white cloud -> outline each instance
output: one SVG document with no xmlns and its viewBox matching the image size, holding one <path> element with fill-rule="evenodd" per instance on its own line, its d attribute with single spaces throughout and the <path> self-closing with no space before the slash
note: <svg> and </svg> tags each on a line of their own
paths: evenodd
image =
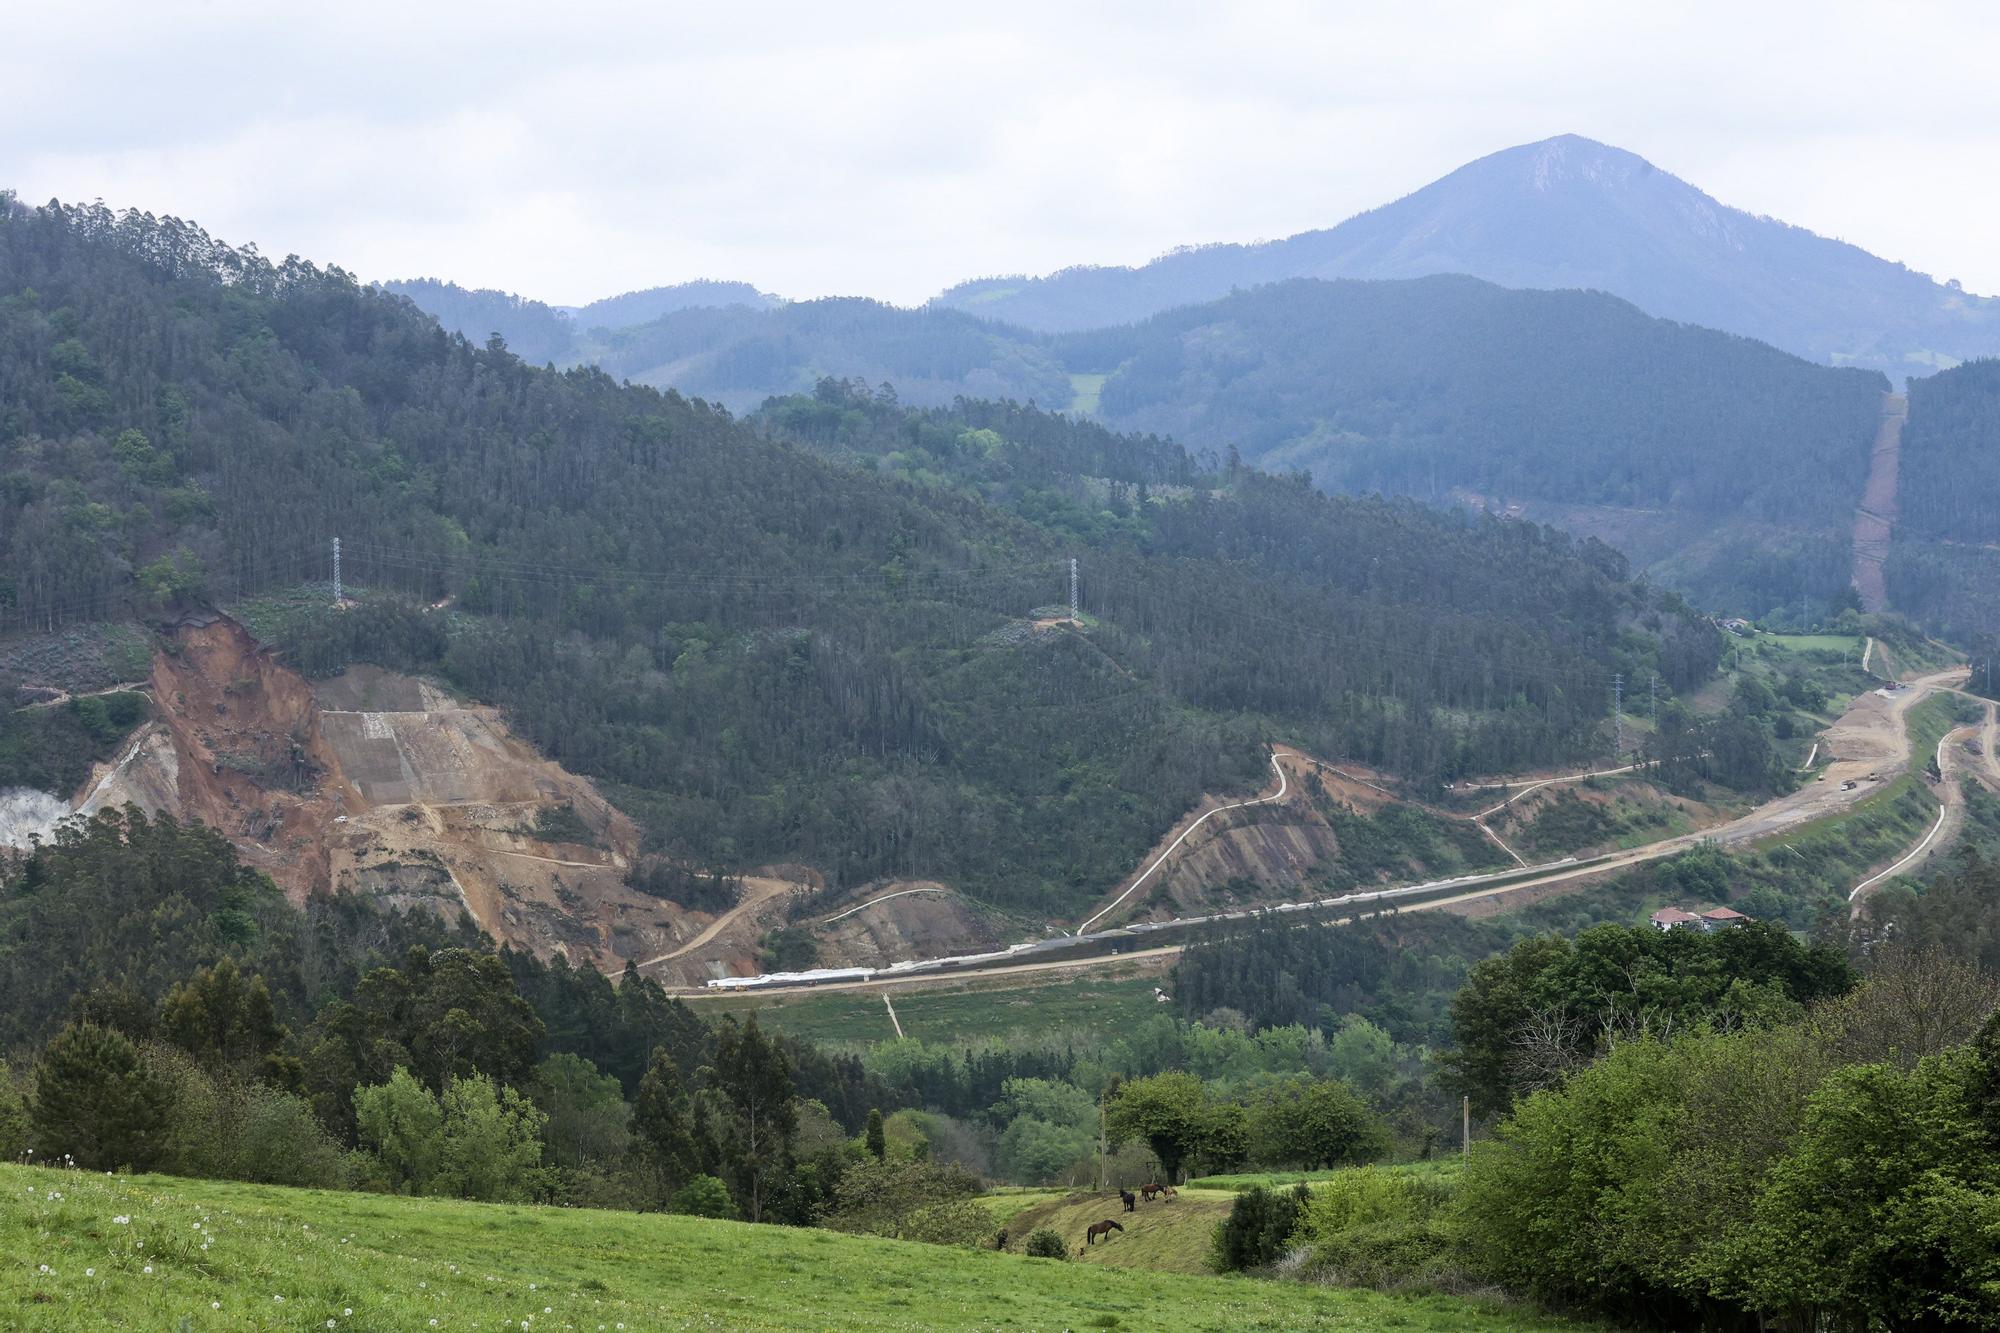
<svg viewBox="0 0 2000 1333">
<path fill-rule="evenodd" d="M 2000 28 L 1985 6 L 1938 4 L 1889 22 L 1871 6 L 1348 5 L 1310 3 L 950 6 L 413 4 L 164 6 L 97 2 L 14 15 L 0 62 L 0 179 L 30 198 L 100 199 L 190 217 L 229 239 L 340 264 L 369 278 L 431 274 L 567 302 L 694 276 L 741 278 L 795 296 L 852 291 L 913 302 L 964 276 L 1144 259 L 1180 243 L 1282 236 L 1385 202 L 1484 152 L 1570 130 L 1631 148 L 1730 202 L 1838 236 L 1979 290 L 2000 291 L 2000 257 L 1986 241 L 2000 179 L 2000 87 L 1981 66 Z"/>
</svg>

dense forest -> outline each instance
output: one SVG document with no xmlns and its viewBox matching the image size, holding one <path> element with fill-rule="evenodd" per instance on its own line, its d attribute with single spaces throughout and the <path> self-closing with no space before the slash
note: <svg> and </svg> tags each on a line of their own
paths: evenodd
<svg viewBox="0 0 2000 1333">
<path fill-rule="evenodd" d="M 558 307 L 510 293 L 487 289 L 468 289 L 453 283 L 427 278 L 384 282 L 381 289 L 409 298 L 445 328 L 478 344 L 497 334 L 515 354 L 532 363 L 566 367 L 586 358 L 586 341 L 590 331 L 620 329 L 648 323 L 685 309 L 716 307 L 768 308 L 780 304 L 778 299 L 739 282 L 699 281 L 624 293 L 579 307 Z"/>
<path fill-rule="evenodd" d="M 1327 487 L 1448 499 L 1454 490 L 1605 506 L 1695 509 L 1789 522 L 1820 523 L 1847 511 L 1859 491 L 1884 381 L 1877 374 L 1820 368 L 1748 339 L 1653 320 L 1621 301 L 1593 293 L 1510 291 L 1465 277 L 1387 283 L 1291 281 L 1154 317 L 1132 327 L 1068 336 L 1058 343 L 1071 370 L 1105 373 L 1099 411 L 1111 425 L 1238 443 L 1247 458 L 1277 467 L 1306 467 Z"/>
<path fill-rule="evenodd" d="M 858 1060 L 726 1019 L 710 1024 L 631 968 L 618 980 L 490 946 L 468 922 L 381 912 L 359 898 L 321 896 L 296 909 L 212 830 L 129 811 L 69 825 L 31 853 L 0 853 L 0 1157 L 300 1185 L 693 1213 L 961 1244 L 990 1244 L 991 1217 L 965 1202 L 993 1176 L 1032 1183 L 1077 1178 L 1093 1169 L 1102 1098 L 1123 1179 L 1253 1163 L 1314 1167 L 1369 1160 L 1390 1149 L 1393 1133 L 1380 1108 L 1416 1097 L 1401 1068 L 1410 1058 L 1364 1021 L 1327 1035 L 1300 1027 L 1260 1032 L 1182 1024 L 1162 1014 L 1129 1041 L 954 1050 L 901 1041 Z"/>
<path fill-rule="evenodd" d="M 1969 362 L 1926 378 L 1911 381 L 1907 388 L 1908 416 L 1901 438 L 1898 535 L 1920 540 L 1955 541 L 1978 544 L 2000 543 L 2000 511 L 1992 501 L 2000 492 L 2000 358 Z"/>
<path fill-rule="evenodd" d="M 1054 407 L 1068 406 L 1072 392 L 1068 374 L 1038 339 L 949 310 L 907 310 L 860 298 L 830 298 L 759 309 L 740 307 L 684 308 L 637 327 L 598 331 L 581 342 L 579 354 L 615 375 L 713 401 L 739 411 L 752 409 L 770 395 L 807 390 L 822 375 L 892 384 L 899 396 L 915 404 L 938 405 L 960 396 L 1030 400 Z"/>
<path fill-rule="evenodd" d="M 1376 763 L 1428 785 L 1467 772 L 1553 763 L 1599 752 L 1611 673 L 1655 672 L 1680 691 L 1713 672 L 1720 637 L 1677 599 L 1632 583 L 1611 549 L 1528 524 L 1320 494 L 1307 485 L 1005 403 L 917 410 L 831 379 L 747 426 L 700 402 L 614 382 L 599 370 L 538 371 L 503 349 L 449 336 L 405 301 L 296 261 L 272 264 L 175 221 L 89 209 L 11 209 L 0 227 L 0 542 L 0 622 L 21 631 L 240 596 L 324 575 L 326 542 L 341 535 L 355 609 L 298 614 L 280 634 L 293 662 L 319 673 L 359 660 L 430 671 L 507 708 L 522 732 L 558 760 L 605 780 L 662 849 L 715 869 L 802 859 L 842 886 L 889 874 L 943 876 L 996 903 L 1056 912 L 1101 889 L 1203 792 L 1255 786 L 1269 737 Z M 1082 632 L 1032 625 L 1036 611 L 1066 599 L 1068 556 L 1081 560 Z"/>
<path fill-rule="evenodd" d="M 462 334 L 479 344 L 496 335 L 518 356 L 532 364 L 573 365 L 576 333 L 573 319 L 564 312 L 534 300 L 491 289 L 467 289 L 452 283 L 429 278 L 381 283 L 382 289 L 408 298 L 432 315 L 445 330 Z"/>
<path fill-rule="evenodd" d="M 1239 453 L 1269 470 L 1305 469 L 1326 490 L 1411 495 L 1433 503 L 1517 502 L 1608 537 L 1668 582 L 1721 609 L 1755 615 L 1805 596 L 1830 603 L 1847 584 L 1844 517 L 1861 489 L 1883 377 L 1812 364 L 1748 339 L 1655 319 L 1602 292 L 1509 290 L 1461 276 L 1395 281 L 1286 280 L 1096 330 L 1044 335 L 978 319 L 979 307 L 905 310 L 863 300 L 828 300 L 773 307 L 680 308 L 654 321 L 580 337 L 573 355 L 617 374 L 750 411 L 768 396 L 799 394 L 821 375 L 890 385 L 908 405 L 947 407 L 955 397 L 1006 398 L 1085 413 L 1118 429 L 1171 434 L 1199 449 Z M 411 285 L 409 293 L 451 327 L 481 337 L 461 294 Z M 488 319 L 504 332 L 505 302 Z"/>
<path fill-rule="evenodd" d="M 2000 632 L 2000 524 L 2000 360 L 1973 361 L 1926 378 L 1912 380 L 1908 387 L 1909 415 L 1901 436 L 1899 514 L 1885 575 L 1892 604 L 1929 626 L 1967 642 Z"/>
</svg>

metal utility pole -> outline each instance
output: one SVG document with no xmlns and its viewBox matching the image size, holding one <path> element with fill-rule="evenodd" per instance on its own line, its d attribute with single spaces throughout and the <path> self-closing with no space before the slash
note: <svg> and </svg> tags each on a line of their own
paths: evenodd
<svg viewBox="0 0 2000 1333">
<path fill-rule="evenodd" d="M 1078 567 L 1078 560 L 1072 556 L 1069 561 L 1069 618 L 1073 625 L 1079 624 Z"/>
<path fill-rule="evenodd" d="M 341 544 L 341 538 L 335 537 L 332 542 L 333 603 L 337 608 L 342 601 Z"/>
<path fill-rule="evenodd" d="M 1462 1097 L 1462 1161 L 1469 1164 L 1470 1118 L 1469 1105 L 1469 1095 Z"/>
<path fill-rule="evenodd" d="M 1624 727 L 1622 703 L 1622 673 L 1614 673 L 1615 722 L 1616 734 L 1614 757 L 1622 755 L 1624 743 Z"/>
<path fill-rule="evenodd" d="M 1104 1097 L 1100 1092 L 1099 1107 L 1100 1137 L 1097 1167 L 1097 1192 L 1103 1192 L 1105 1186 L 1107 1147 L 1106 1117 Z"/>
<path fill-rule="evenodd" d="M 1648 710 L 1650 722 L 1657 724 L 1657 689 L 1658 679 L 1657 672 L 1653 672 L 1649 679 L 1649 706 Z"/>
</svg>

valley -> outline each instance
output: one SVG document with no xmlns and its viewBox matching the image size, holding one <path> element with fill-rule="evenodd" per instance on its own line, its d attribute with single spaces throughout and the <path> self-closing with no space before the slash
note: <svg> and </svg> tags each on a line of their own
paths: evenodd
<svg viewBox="0 0 2000 1333">
<path fill-rule="evenodd" d="M 699 280 L 559 307 L 428 278 L 391 284 L 221 241 L 177 217 L 0 197 L 0 1163 L 0 1227 L 16 1256 L 0 1322 L 218 1325 L 1351 1328 L 1931 1326 L 1961 1272 L 1997 1273 L 1989 1103 L 2000 1084 L 2000 707 L 1992 699 L 1994 363 L 1947 364 L 1991 334 L 1992 302 L 1714 200 L 1633 155 L 1568 135 L 1498 154 L 1330 232 L 954 288 L 921 308 Z"/>
</svg>

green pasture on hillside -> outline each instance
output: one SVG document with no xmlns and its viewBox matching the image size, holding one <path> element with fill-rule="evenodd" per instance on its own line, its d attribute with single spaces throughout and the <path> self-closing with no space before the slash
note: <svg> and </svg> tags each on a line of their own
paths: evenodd
<svg viewBox="0 0 2000 1333">
<path fill-rule="evenodd" d="M 469 1203 L 0 1166 L 0 1328 L 48 1333 L 87 1327 L 202 1330 L 415 1329 L 799 1330 L 893 1329 L 1406 1330 L 1411 1333 L 1572 1328 L 1576 1325 L 1454 1298 L 1401 1296 L 1275 1282 L 1127 1270 L 798 1229 L 668 1216 Z"/>
</svg>

